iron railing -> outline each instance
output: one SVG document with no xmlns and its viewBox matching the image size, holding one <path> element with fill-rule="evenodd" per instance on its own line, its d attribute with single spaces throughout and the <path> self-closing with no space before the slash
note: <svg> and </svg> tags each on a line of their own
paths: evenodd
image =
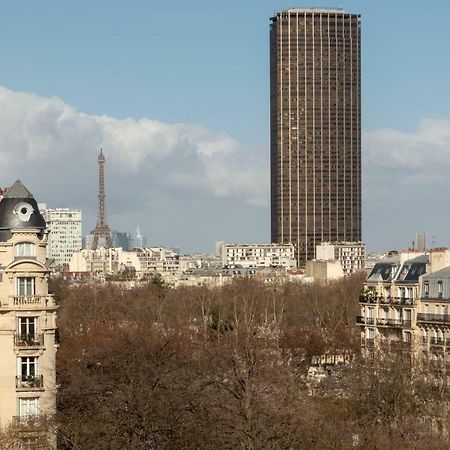
<svg viewBox="0 0 450 450">
<path fill-rule="evenodd" d="M 34 376 L 16 376 L 16 388 L 19 389 L 27 390 L 42 389 L 44 385 L 43 384 L 43 375 L 36 375 Z"/>
<path fill-rule="evenodd" d="M 30 347 L 43 346 L 44 341 L 43 336 L 42 334 L 34 333 L 16 333 L 14 337 L 14 340 L 15 346 L 20 347 Z"/>
</svg>

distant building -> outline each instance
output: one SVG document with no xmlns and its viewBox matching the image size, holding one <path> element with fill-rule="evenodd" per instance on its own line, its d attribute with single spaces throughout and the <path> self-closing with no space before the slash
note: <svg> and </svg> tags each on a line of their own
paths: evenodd
<svg viewBox="0 0 450 450">
<path fill-rule="evenodd" d="M 335 280 L 339 279 L 344 277 L 344 273 L 341 265 L 339 261 L 335 260 L 313 260 L 306 262 L 305 273 L 306 277 L 311 278 L 315 281 L 324 282 Z"/>
<path fill-rule="evenodd" d="M 221 258 L 222 258 L 222 252 L 223 248 L 226 243 L 225 241 L 217 241 L 215 244 L 215 255 Z"/>
<path fill-rule="evenodd" d="M 138 224 L 133 232 L 134 233 L 130 233 L 130 240 L 129 249 L 131 250 L 135 248 L 146 248 L 147 246 L 147 236 L 141 233 L 140 227 Z"/>
<path fill-rule="evenodd" d="M 48 236 L 44 219 L 33 196 L 20 181 L 16 181 L 0 201 L 0 396 L 0 429 L 11 425 L 13 435 L 24 442 L 16 448 L 41 448 L 56 449 L 56 438 L 49 429 L 49 420 L 56 412 L 56 353 L 58 346 L 56 335 L 56 319 L 58 308 L 48 291 L 49 267 L 46 251 Z M 41 439 L 49 441 L 47 445 L 36 445 Z M 30 446 L 30 439 L 36 444 Z"/>
<path fill-rule="evenodd" d="M 113 231 L 112 232 L 112 237 L 113 247 L 119 247 L 126 251 L 128 251 L 130 247 L 130 238 L 129 234 L 125 232 Z"/>
<path fill-rule="evenodd" d="M 427 247 L 427 236 L 426 232 L 417 232 L 416 235 L 415 248 L 420 251 L 425 251 Z"/>
<path fill-rule="evenodd" d="M 220 249 L 222 257 L 222 266 L 236 266 L 252 268 L 264 267 L 269 268 L 282 267 L 288 269 L 297 268 L 294 246 L 291 244 L 233 244 L 223 243 Z"/>
<path fill-rule="evenodd" d="M 162 247 L 138 248 L 131 251 L 126 251 L 120 248 L 109 248 L 85 249 L 73 254 L 69 266 L 69 272 L 82 272 L 101 273 L 107 275 L 115 275 L 132 268 L 138 279 L 159 272 L 178 272 L 180 268 L 179 255 L 170 249 Z"/>
<path fill-rule="evenodd" d="M 82 215 L 81 211 L 67 208 L 47 208 L 43 205 L 45 208 L 42 213 L 49 229 L 49 233 L 47 251 L 47 257 L 55 259 L 55 268 L 61 268 L 69 263 L 73 253 L 82 249 Z"/>
<path fill-rule="evenodd" d="M 365 268 L 365 245 L 361 242 L 324 242 L 316 247 L 316 260 L 331 261 L 339 261 L 342 267 L 344 275 L 347 276 L 352 274 Z"/>
</svg>

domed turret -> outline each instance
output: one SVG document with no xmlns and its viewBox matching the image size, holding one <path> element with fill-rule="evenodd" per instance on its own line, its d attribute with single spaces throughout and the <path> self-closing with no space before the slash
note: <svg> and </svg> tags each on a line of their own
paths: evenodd
<svg viewBox="0 0 450 450">
<path fill-rule="evenodd" d="M 31 228 L 46 229 L 46 223 L 40 212 L 36 201 L 33 196 L 18 179 L 7 192 L 0 202 L 0 242 L 6 242 L 11 236 L 10 229 L 16 229 Z"/>
</svg>

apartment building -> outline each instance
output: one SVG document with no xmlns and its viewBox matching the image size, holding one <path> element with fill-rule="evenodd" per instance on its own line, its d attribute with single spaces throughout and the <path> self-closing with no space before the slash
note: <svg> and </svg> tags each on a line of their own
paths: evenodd
<svg viewBox="0 0 450 450">
<path fill-rule="evenodd" d="M 0 398 L 0 428 L 12 426 L 22 441 L 23 448 L 43 437 L 48 438 L 50 447 L 56 448 L 55 440 L 49 429 L 50 420 L 56 409 L 55 357 L 58 345 L 56 338 L 56 317 L 58 308 L 48 290 L 49 267 L 46 250 L 48 234 L 45 221 L 33 196 L 20 181 L 16 181 L 0 202 Z"/>
<path fill-rule="evenodd" d="M 49 235 L 47 249 L 47 256 L 54 259 L 56 268 L 62 269 L 64 265 L 68 265 L 73 253 L 81 250 L 82 246 L 82 215 L 81 211 L 67 208 L 46 208 L 41 212 L 47 224 L 49 231 Z"/>
<path fill-rule="evenodd" d="M 411 259 L 404 260 L 400 254 L 391 258 L 375 264 L 364 284 L 364 289 L 360 297 L 361 314 L 357 319 L 357 324 L 361 326 L 361 343 L 363 349 L 378 348 L 389 350 L 400 349 L 407 349 L 411 351 L 415 335 L 417 306 L 419 298 L 419 285 L 420 277 L 428 272 L 429 255 L 421 255 Z"/>
<path fill-rule="evenodd" d="M 253 268 L 264 267 L 268 268 L 273 267 L 282 267 L 288 269 L 297 268 L 294 245 L 290 244 L 232 244 L 222 243 L 219 249 L 223 266 L 239 266 L 249 268 Z"/>
<path fill-rule="evenodd" d="M 357 323 L 361 328 L 361 345 L 364 352 L 384 350 L 401 350 L 409 352 L 416 363 L 422 363 L 439 371 L 450 371 L 450 251 L 444 248 L 437 248 L 418 256 L 416 251 L 404 252 L 389 259 L 379 262 L 375 265 L 367 278 L 360 298 L 361 314 L 357 319 Z M 413 253 L 413 258 L 407 259 Z"/>
<path fill-rule="evenodd" d="M 316 247 L 316 259 L 326 261 L 339 261 L 345 276 L 348 276 L 361 270 L 364 270 L 365 264 L 365 245 L 361 242 L 324 242 Z"/>
<path fill-rule="evenodd" d="M 437 271 L 423 276 L 421 280 L 421 292 L 416 321 L 419 347 L 418 351 L 421 361 L 428 361 L 434 369 L 450 371 L 450 315 L 449 311 L 450 299 L 450 266 Z"/>
</svg>

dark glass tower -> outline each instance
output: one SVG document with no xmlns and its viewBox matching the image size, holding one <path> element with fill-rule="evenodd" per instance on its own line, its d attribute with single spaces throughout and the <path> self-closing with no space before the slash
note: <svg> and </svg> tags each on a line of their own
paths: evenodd
<svg viewBox="0 0 450 450">
<path fill-rule="evenodd" d="M 315 256 L 315 246 L 324 241 L 361 241 L 361 126 L 360 15 L 346 13 L 340 9 L 287 9 L 271 18 L 270 39 L 271 111 L 271 219 L 272 241 L 283 243 L 293 242 L 296 246 L 297 258 L 300 265 Z"/>
</svg>

